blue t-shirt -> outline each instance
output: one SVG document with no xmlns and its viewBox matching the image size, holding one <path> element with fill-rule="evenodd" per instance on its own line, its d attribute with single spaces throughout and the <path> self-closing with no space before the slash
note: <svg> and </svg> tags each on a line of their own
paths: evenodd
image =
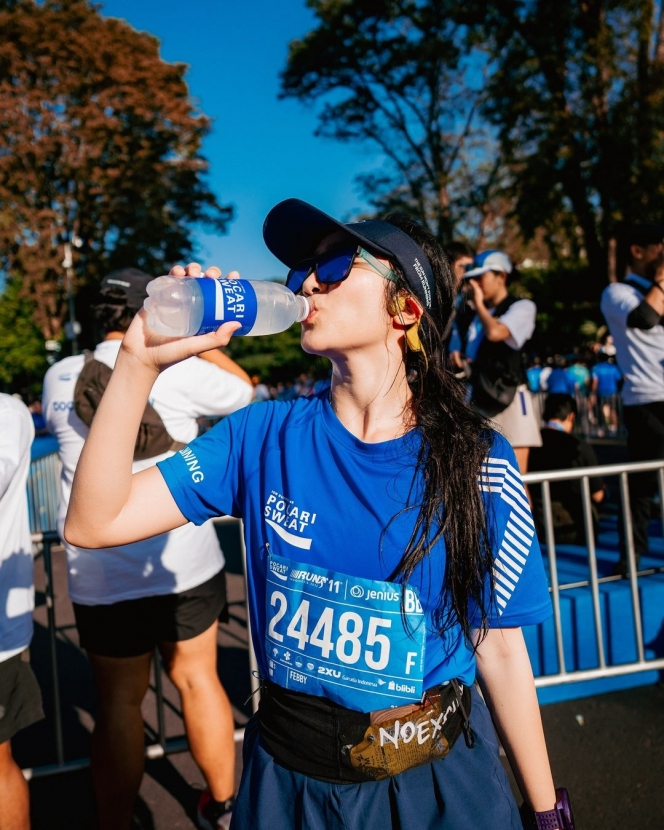
<svg viewBox="0 0 664 830">
<path fill-rule="evenodd" d="M 244 519 L 249 602 L 253 642 L 261 675 L 278 681 L 274 661 L 298 660 L 290 676 L 301 679 L 300 691 L 327 696 L 351 708 L 369 711 L 391 704 L 371 705 L 371 693 L 360 700 L 342 686 L 356 656 L 363 669 L 347 682 L 387 693 L 392 686 L 393 705 L 419 697 L 410 683 L 421 657 L 420 685 L 426 689 L 454 678 L 472 684 L 476 663 L 457 626 L 440 637 L 431 625 L 431 610 L 436 607 L 445 571 L 445 543 L 440 541 L 407 583 L 420 599 L 410 606 L 422 613 L 422 646 L 405 645 L 403 676 L 385 662 L 390 646 L 398 650 L 399 596 L 386 617 L 359 607 L 370 596 L 386 609 L 394 592 L 384 586 L 400 560 L 411 534 L 421 500 L 422 482 L 413 472 L 421 435 L 417 429 L 396 440 L 366 444 L 348 432 L 336 417 L 325 394 L 286 402 L 264 402 L 235 413 L 158 466 L 181 512 L 196 525 L 223 513 Z M 495 432 L 481 487 L 492 509 L 488 517 L 495 559 L 495 591 L 490 610 L 490 626 L 513 627 L 537 623 L 551 616 L 551 606 L 542 559 L 527 499 L 511 445 Z M 327 619 L 312 617 L 321 584 L 336 608 L 319 610 Z M 285 607 L 296 582 L 310 593 L 297 596 L 298 608 Z M 330 684 L 320 689 L 313 674 L 329 675 Z M 345 618 L 344 627 L 334 628 L 340 615 Z"/>
<path fill-rule="evenodd" d="M 575 392 L 575 385 L 574 381 L 567 372 L 567 370 L 561 367 L 557 367 L 552 370 L 547 379 L 547 392 L 557 394 L 566 394 L 574 396 Z"/>
<path fill-rule="evenodd" d="M 528 387 L 531 392 L 535 394 L 541 392 L 540 381 L 540 377 L 543 367 L 539 366 L 531 366 L 526 371 Z"/>
<path fill-rule="evenodd" d="M 610 397 L 618 393 L 618 385 L 623 376 L 617 365 L 606 362 L 595 364 L 592 369 L 592 377 L 597 379 L 597 395 L 600 397 Z"/>
<path fill-rule="evenodd" d="M 587 367 L 577 363 L 569 366 L 566 370 L 568 375 L 572 380 L 576 387 L 576 389 L 582 396 L 587 396 L 590 386 L 590 373 Z"/>
</svg>

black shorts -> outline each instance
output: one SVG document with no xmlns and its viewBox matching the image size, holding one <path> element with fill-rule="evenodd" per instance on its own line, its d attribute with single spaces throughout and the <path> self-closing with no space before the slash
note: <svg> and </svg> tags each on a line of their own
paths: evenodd
<svg viewBox="0 0 664 830">
<path fill-rule="evenodd" d="M 202 585 L 180 593 L 147 597 L 105 605 L 88 606 L 75 603 L 73 605 L 82 648 L 95 655 L 113 657 L 131 657 L 152 652 L 160 642 L 177 642 L 195 637 L 207 630 L 216 620 L 227 620 L 226 581 L 224 569 Z"/>
<path fill-rule="evenodd" d="M 0 744 L 4 743 L 13 737 L 20 730 L 43 718 L 41 691 L 29 663 L 29 653 L 27 649 L 7 660 L 0 662 Z"/>
</svg>

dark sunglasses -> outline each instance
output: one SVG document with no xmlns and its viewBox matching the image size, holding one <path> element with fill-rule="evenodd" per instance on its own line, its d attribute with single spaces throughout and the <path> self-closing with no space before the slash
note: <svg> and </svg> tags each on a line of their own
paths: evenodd
<svg viewBox="0 0 664 830">
<path fill-rule="evenodd" d="M 289 271 L 286 281 L 286 286 L 294 293 L 300 291 L 306 279 L 315 271 L 319 282 L 330 284 L 343 281 L 348 277 L 352 269 L 356 257 L 360 257 L 385 278 L 394 281 L 398 279 L 394 271 L 388 268 L 362 247 L 358 246 L 329 252 L 304 260 L 295 267 Z"/>
</svg>

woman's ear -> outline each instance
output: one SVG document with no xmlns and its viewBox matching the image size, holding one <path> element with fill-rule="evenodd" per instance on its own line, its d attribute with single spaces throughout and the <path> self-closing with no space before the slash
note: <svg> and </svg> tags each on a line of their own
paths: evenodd
<svg viewBox="0 0 664 830">
<path fill-rule="evenodd" d="M 386 306 L 388 314 L 397 319 L 394 321 L 404 327 L 407 327 L 419 321 L 423 313 L 423 309 L 415 299 L 410 295 L 400 291 L 397 297 L 389 301 Z"/>
</svg>

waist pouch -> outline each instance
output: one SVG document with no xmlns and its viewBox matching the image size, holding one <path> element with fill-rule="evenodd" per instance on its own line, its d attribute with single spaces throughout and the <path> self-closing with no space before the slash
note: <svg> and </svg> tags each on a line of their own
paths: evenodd
<svg viewBox="0 0 664 830">
<path fill-rule="evenodd" d="M 333 783 L 361 782 L 385 779 L 417 766 L 441 759 L 447 755 L 463 731 L 468 747 L 474 746 L 474 738 L 468 722 L 471 705 L 470 687 L 463 687 L 456 681 L 425 692 L 423 703 L 368 713 L 353 711 L 326 699 L 288 690 L 268 682 L 261 699 L 258 714 L 260 733 L 263 744 L 277 762 L 298 772 Z"/>
</svg>

